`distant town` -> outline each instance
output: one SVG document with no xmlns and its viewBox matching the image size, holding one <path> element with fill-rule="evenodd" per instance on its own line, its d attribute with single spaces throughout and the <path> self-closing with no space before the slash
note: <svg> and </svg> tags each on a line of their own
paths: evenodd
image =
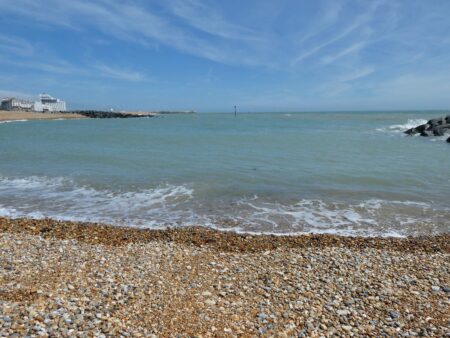
<svg viewBox="0 0 450 338">
<path fill-rule="evenodd" d="M 24 111 L 47 112 L 66 112 L 66 102 L 59 99 L 55 98 L 48 94 L 44 93 L 39 95 L 39 100 L 34 102 L 29 100 L 11 97 L 9 97 L 2 99 L 0 109 L 7 111 Z"/>
</svg>

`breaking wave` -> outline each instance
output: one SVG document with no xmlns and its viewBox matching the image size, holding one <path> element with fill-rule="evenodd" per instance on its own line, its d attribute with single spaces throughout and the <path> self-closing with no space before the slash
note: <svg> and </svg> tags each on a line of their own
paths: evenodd
<svg viewBox="0 0 450 338">
<path fill-rule="evenodd" d="M 163 228 L 173 226 L 184 226 L 197 225 L 249 233 L 291 234 L 302 233 L 326 233 L 367 236 L 379 235 L 384 236 L 400 236 L 437 233 L 450 229 L 450 209 L 436 210 L 431 204 L 409 201 L 389 201 L 373 199 L 351 203 L 341 203 L 319 200 L 302 199 L 292 203 L 279 203 L 255 196 L 226 202 L 215 196 L 196 196 L 194 188 L 188 185 L 163 185 L 149 189 L 142 189 L 134 191 L 116 191 L 77 184 L 73 180 L 66 178 L 45 178 L 41 177 L 9 178 L 0 178 L 0 216 L 12 217 L 49 218 L 63 220 L 97 222 L 146 228 Z"/>
<path fill-rule="evenodd" d="M 6 123 L 21 122 L 25 122 L 29 120 L 23 119 L 19 120 L 8 120 L 0 121 L 0 124 Z"/>
<path fill-rule="evenodd" d="M 123 192 L 108 190 L 96 189 L 92 187 L 75 184 L 72 180 L 64 178 L 55 178 L 51 179 L 39 177 L 29 177 L 25 178 L 0 178 L 0 215 L 11 217 L 53 218 L 63 220 L 98 222 L 105 222 L 117 225 L 156 226 L 160 223 L 164 224 L 171 223 L 171 220 L 162 218 L 164 214 L 168 215 L 176 211 L 171 209 L 192 198 L 193 190 L 184 186 L 165 185 L 150 189 Z"/>
<path fill-rule="evenodd" d="M 427 123 L 427 120 L 421 119 L 409 119 L 406 123 L 402 124 L 397 124 L 386 127 L 376 129 L 378 130 L 376 131 L 391 132 L 395 132 L 399 133 L 426 123 Z"/>
<path fill-rule="evenodd" d="M 275 233 L 325 233 L 370 236 L 374 235 L 393 236 L 403 236 L 427 233 L 438 233 L 441 229 L 450 228 L 450 208 L 437 210 L 427 203 L 408 201 L 392 201 L 373 199 L 355 203 L 347 203 L 327 202 L 320 200 L 303 200 L 291 205 L 285 205 L 277 203 L 269 203 L 261 201 L 255 196 L 252 200 L 244 200 L 240 202 L 243 210 L 248 209 L 247 214 L 242 217 L 236 217 L 239 223 L 245 225 L 238 230 L 251 230 L 255 232 L 262 227 L 270 229 Z"/>
</svg>

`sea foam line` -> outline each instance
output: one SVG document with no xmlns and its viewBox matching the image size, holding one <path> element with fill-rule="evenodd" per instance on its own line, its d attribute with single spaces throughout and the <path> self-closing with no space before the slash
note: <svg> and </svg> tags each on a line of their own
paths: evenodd
<svg viewBox="0 0 450 338">
<path fill-rule="evenodd" d="M 114 191 L 107 189 L 99 189 L 79 184 L 68 178 L 25 177 L 21 178 L 8 178 L 0 176 L 0 215 L 13 218 L 21 217 L 42 218 L 51 218 L 69 221 L 96 222 L 145 228 L 164 228 L 168 226 L 184 226 L 201 225 L 223 230 L 230 230 L 247 233 L 286 234 L 322 233 L 371 236 L 378 235 L 407 235 L 409 231 L 419 231 L 419 223 L 431 223 L 435 221 L 450 225 L 450 221 L 445 221 L 445 217 L 450 215 L 450 210 L 436 210 L 428 203 L 409 201 L 390 201 L 373 199 L 352 203 L 342 203 L 303 199 L 291 204 L 285 204 L 264 200 L 256 195 L 250 198 L 239 198 L 231 209 L 229 203 L 213 202 L 204 208 L 205 200 L 198 200 L 192 185 L 166 185 L 134 191 Z M 443 216 L 436 219 L 436 215 Z"/>
<path fill-rule="evenodd" d="M 427 120 L 421 119 L 408 119 L 407 123 L 401 124 L 397 124 L 386 127 L 379 128 L 375 129 L 378 131 L 385 132 L 397 132 L 395 133 L 403 132 L 407 130 L 418 126 L 427 123 Z"/>
<path fill-rule="evenodd" d="M 25 122 L 29 120 L 25 119 L 21 119 L 19 120 L 8 120 L 0 121 L 0 124 L 6 123 L 21 122 Z"/>
</svg>

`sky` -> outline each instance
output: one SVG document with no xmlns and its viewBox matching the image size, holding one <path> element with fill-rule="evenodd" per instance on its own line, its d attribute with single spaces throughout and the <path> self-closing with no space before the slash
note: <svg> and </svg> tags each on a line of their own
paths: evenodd
<svg viewBox="0 0 450 338">
<path fill-rule="evenodd" d="M 450 109 L 450 0 L 223 0 L 0 0 L 0 96 L 14 96 L 34 99 L 42 91 L 65 100 L 69 109 L 184 110 L 195 110 L 201 112 L 229 112 L 236 104 L 241 111 L 399 110 Z"/>
</svg>

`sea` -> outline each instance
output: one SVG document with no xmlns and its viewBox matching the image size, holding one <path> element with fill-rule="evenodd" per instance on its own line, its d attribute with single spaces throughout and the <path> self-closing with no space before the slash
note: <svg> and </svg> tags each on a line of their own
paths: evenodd
<svg viewBox="0 0 450 338">
<path fill-rule="evenodd" d="M 61 120 L 47 121 L 20 121 L 0 124 L 0 215 L 13 218 L 23 217 L 94 222 L 157 229 L 172 227 L 201 226 L 239 232 L 284 235 L 311 233 L 321 233 L 358 236 L 414 236 L 446 233 L 450 232 L 450 146 L 443 137 L 406 136 L 403 131 L 433 118 L 448 115 L 446 111 L 403 111 L 399 112 L 318 112 L 286 113 L 237 113 L 204 113 L 160 116 L 151 118 Z"/>
</svg>

